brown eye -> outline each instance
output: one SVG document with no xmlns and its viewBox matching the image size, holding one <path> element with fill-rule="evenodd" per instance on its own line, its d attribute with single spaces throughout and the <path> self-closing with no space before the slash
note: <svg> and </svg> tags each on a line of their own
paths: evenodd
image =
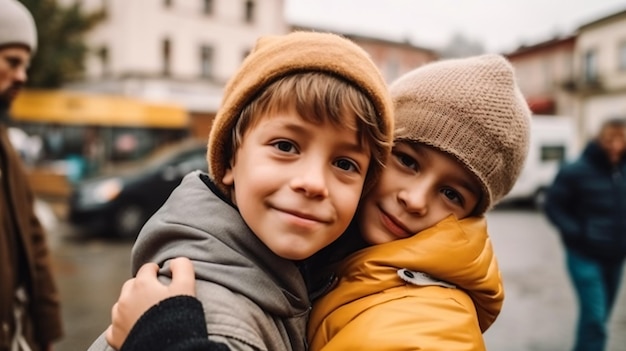
<svg viewBox="0 0 626 351">
<path fill-rule="evenodd" d="M 335 164 L 337 167 L 343 170 L 348 171 L 358 171 L 358 168 L 355 163 L 349 160 L 345 159 L 341 159 L 337 161 L 336 160 Z"/>
<path fill-rule="evenodd" d="M 400 164 L 405 167 L 413 170 L 417 170 L 418 169 L 418 165 L 416 160 L 410 156 L 404 153 L 400 152 L 393 152 L 393 156 L 397 159 Z"/>
<path fill-rule="evenodd" d="M 447 198 L 452 201 L 456 203 L 463 204 L 463 199 L 461 195 L 456 191 L 452 189 L 448 188 L 446 188 L 441 190 L 442 194 Z"/>
<path fill-rule="evenodd" d="M 295 146 L 293 143 L 286 141 L 278 141 L 273 144 L 275 148 L 283 152 L 292 153 L 297 151 Z"/>
</svg>

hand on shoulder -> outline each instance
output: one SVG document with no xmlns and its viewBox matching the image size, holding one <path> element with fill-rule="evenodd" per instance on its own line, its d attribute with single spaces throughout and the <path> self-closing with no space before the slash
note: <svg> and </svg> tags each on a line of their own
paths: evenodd
<svg viewBox="0 0 626 351">
<path fill-rule="evenodd" d="M 107 342 L 114 348 L 119 350 L 138 319 L 151 307 L 168 298 L 179 295 L 186 295 L 195 296 L 195 276 L 192 263 L 188 258 L 181 257 L 171 260 L 170 265 L 172 273 L 172 282 L 167 286 L 157 279 L 159 267 L 154 263 L 146 263 L 138 271 L 136 277 L 128 280 L 124 283 L 118 300 L 112 308 L 112 323 L 106 331 Z"/>
</svg>

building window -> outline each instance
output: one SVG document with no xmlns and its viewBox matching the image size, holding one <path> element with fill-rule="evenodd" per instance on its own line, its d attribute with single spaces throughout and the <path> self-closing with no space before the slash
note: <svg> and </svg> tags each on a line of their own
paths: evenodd
<svg viewBox="0 0 626 351">
<path fill-rule="evenodd" d="M 244 19 L 246 23 L 253 23 L 254 21 L 255 4 L 253 0 L 246 0 L 245 3 L 245 15 Z"/>
<path fill-rule="evenodd" d="M 173 5 L 173 0 L 165 0 L 163 1 L 164 7 L 169 8 Z"/>
<path fill-rule="evenodd" d="M 203 45 L 200 50 L 201 76 L 204 78 L 210 78 L 213 76 L 214 58 L 214 52 L 213 47 L 207 45 Z"/>
<path fill-rule="evenodd" d="M 626 71 L 626 41 L 622 41 L 619 47 L 618 55 L 619 55 L 618 59 L 619 69 L 623 71 Z"/>
<path fill-rule="evenodd" d="M 584 55 L 584 61 L 583 65 L 585 82 L 592 83 L 597 82 L 598 78 L 597 63 L 597 54 L 595 50 L 588 50 Z"/>
<path fill-rule="evenodd" d="M 106 77 L 110 75 L 110 64 L 109 51 L 107 47 L 106 46 L 102 46 L 98 51 L 98 56 L 100 61 L 101 67 L 101 73 L 103 77 Z"/>
<path fill-rule="evenodd" d="M 214 11 L 214 1 L 212 0 L 204 0 L 203 3 L 203 13 L 207 15 L 212 15 Z"/>
<path fill-rule="evenodd" d="M 171 73 L 171 44 L 170 39 L 167 38 L 162 41 L 162 74 L 165 76 L 169 76 Z"/>
</svg>

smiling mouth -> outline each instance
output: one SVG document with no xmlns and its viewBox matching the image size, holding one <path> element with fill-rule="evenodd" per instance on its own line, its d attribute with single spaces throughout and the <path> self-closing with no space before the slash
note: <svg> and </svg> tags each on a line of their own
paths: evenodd
<svg viewBox="0 0 626 351">
<path fill-rule="evenodd" d="M 381 208 L 379 207 L 380 214 L 381 220 L 383 224 L 389 232 L 395 236 L 401 238 L 405 238 L 411 236 L 411 232 L 398 220 L 394 217 L 390 215 Z"/>
<path fill-rule="evenodd" d="M 328 223 L 329 221 L 323 219 L 317 216 L 310 214 L 291 210 L 287 210 L 279 208 L 274 208 L 278 211 L 287 215 L 295 217 L 301 220 L 312 222 L 324 223 Z"/>
</svg>

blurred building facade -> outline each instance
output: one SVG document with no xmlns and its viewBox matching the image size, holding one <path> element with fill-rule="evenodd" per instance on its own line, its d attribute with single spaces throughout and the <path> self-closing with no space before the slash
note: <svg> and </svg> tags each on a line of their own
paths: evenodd
<svg viewBox="0 0 626 351">
<path fill-rule="evenodd" d="M 566 90 L 560 85 L 573 77 L 574 70 L 573 66 L 574 54 L 575 36 L 570 36 L 563 38 L 556 38 L 529 46 L 522 46 L 506 56 L 515 67 L 521 91 L 526 98 L 534 114 L 554 114 L 570 116 L 574 114 L 573 108 L 574 104 L 572 94 Z"/>
<path fill-rule="evenodd" d="M 626 10 L 599 19 L 579 27 L 577 41 L 574 54 L 575 76 L 572 92 L 577 96 L 579 113 L 581 119 L 580 127 L 587 132 L 586 136 L 594 135 L 604 120 L 611 117 L 619 117 L 626 118 Z"/>
<path fill-rule="evenodd" d="M 575 119 L 580 145 L 595 134 L 602 122 L 609 118 L 616 117 L 626 118 L 626 9 L 606 16 L 581 25 L 572 35 L 560 38 L 555 38 L 529 46 L 523 46 L 506 55 L 516 69 L 521 89 L 534 112 L 540 114 L 552 114 L 569 116 Z"/>
<path fill-rule="evenodd" d="M 86 64 L 86 80 L 67 86 L 76 90 L 119 94 L 159 101 L 172 101 L 185 106 L 192 116 L 192 128 L 196 136 L 204 138 L 208 135 L 208 128 L 221 99 L 223 86 L 230 76 L 234 73 L 261 35 L 286 33 L 289 29 L 283 15 L 284 0 L 81 0 L 86 11 L 104 8 L 106 15 L 105 21 L 90 32 L 87 38 L 90 54 Z"/>
</svg>

